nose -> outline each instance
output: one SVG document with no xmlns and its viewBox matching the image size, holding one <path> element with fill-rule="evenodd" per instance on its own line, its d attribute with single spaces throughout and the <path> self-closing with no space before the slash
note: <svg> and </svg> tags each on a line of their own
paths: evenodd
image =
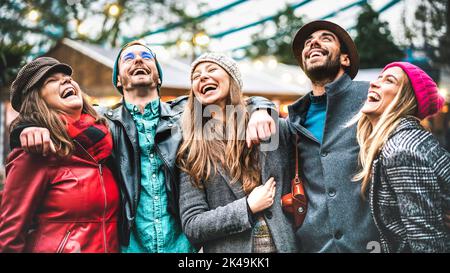
<svg viewBox="0 0 450 273">
<path fill-rule="evenodd" d="M 140 54 L 136 54 L 134 60 L 135 63 L 142 63 L 143 61 L 143 59 L 141 55 Z"/>
<path fill-rule="evenodd" d="M 378 88 L 379 86 L 379 80 L 377 79 L 375 80 L 370 82 L 370 87 L 373 88 Z"/>
<path fill-rule="evenodd" d="M 320 47 L 319 39 L 317 38 L 312 38 L 312 40 L 310 42 L 310 48 L 315 48 Z"/>
<path fill-rule="evenodd" d="M 204 72 L 202 72 L 200 76 L 200 80 L 202 81 L 209 78 L 209 77 L 208 73 Z"/>
<path fill-rule="evenodd" d="M 67 75 L 64 75 L 61 80 L 62 84 L 64 84 L 68 82 L 70 83 L 72 80 L 71 76 Z"/>
</svg>

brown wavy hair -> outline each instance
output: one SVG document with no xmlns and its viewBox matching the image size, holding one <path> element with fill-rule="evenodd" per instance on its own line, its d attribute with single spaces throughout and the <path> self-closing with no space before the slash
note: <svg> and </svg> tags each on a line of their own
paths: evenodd
<svg viewBox="0 0 450 273">
<path fill-rule="evenodd" d="M 67 129 L 67 124 L 65 119 L 60 117 L 65 114 L 61 111 L 56 109 L 50 108 L 41 96 L 40 91 L 42 85 L 34 88 L 24 97 L 18 117 L 11 123 L 10 129 L 11 133 L 18 125 L 30 125 L 37 127 L 47 128 L 49 131 L 51 139 L 55 146 L 57 156 L 62 158 L 71 156 L 75 149 L 74 143 L 72 139 L 68 134 Z M 95 123 L 107 126 L 105 118 L 99 116 L 92 106 L 87 101 L 86 97 L 82 91 L 83 109 L 82 107 L 82 112 L 90 115 L 96 119 Z"/>
<path fill-rule="evenodd" d="M 184 113 L 181 118 L 182 124 L 183 140 L 177 155 L 177 161 L 181 170 L 187 173 L 191 176 L 193 185 L 199 188 L 203 188 L 204 184 L 211 176 L 216 175 L 219 167 L 223 169 L 232 179 L 231 183 L 242 182 L 242 188 L 247 195 L 257 186 L 261 184 L 259 161 L 257 149 L 254 145 L 250 150 L 246 145 L 245 140 L 245 130 L 247 126 L 249 118 L 249 114 L 246 110 L 246 106 L 239 86 L 233 78 L 229 76 L 230 80 L 229 94 L 226 105 L 232 105 L 238 110 L 231 113 L 227 112 L 225 122 L 227 126 L 224 126 L 224 122 L 216 120 L 212 118 L 208 119 L 203 118 L 203 112 L 206 106 L 201 106 L 202 114 L 195 113 L 195 104 L 200 105 L 191 89 Z M 211 139 L 211 135 L 205 135 L 205 127 L 206 123 L 213 123 L 214 130 L 219 138 Z M 226 134 L 226 139 L 222 139 L 225 132 Z"/>
</svg>

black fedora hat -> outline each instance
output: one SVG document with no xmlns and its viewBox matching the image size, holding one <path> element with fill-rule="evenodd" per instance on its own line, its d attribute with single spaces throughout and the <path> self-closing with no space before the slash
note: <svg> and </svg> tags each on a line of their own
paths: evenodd
<svg viewBox="0 0 450 273">
<path fill-rule="evenodd" d="M 317 20 L 306 24 L 299 29 L 294 38 L 292 45 L 293 53 L 299 64 L 302 69 L 304 69 L 303 65 L 302 54 L 305 42 L 310 35 L 316 31 L 323 30 L 327 30 L 332 32 L 339 38 L 340 42 L 344 44 L 347 49 L 350 62 L 350 67 L 346 71 L 349 76 L 353 79 L 357 75 L 359 67 L 359 57 L 357 49 L 355 44 L 348 32 L 338 25 L 329 21 L 323 20 Z"/>
<path fill-rule="evenodd" d="M 20 112 L 20 110 L 24 96 L 34 87 L 46 76 L 53 72 L 62 72 L 68 75 L 72 75 L 72 69 L 69 65 L 62 63 L 55 59 L 50 57 L 41 57 L 34 60 L 22 67 L 16 77 L 11 86 L 10 93 L 11 104 L 14 110 Z"/>
</svg>

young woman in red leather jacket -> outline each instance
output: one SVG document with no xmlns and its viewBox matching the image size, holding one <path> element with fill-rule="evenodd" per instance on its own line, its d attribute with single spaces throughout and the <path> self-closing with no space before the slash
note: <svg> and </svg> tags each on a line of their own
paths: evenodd
<svg viewBox="0 0 450 273">
<path fill-rule="evenodd" d="M 20 113 L 18 117 L 13 123 L 29 123 L 48 128 L 55 147 L 51 149 L 57 153 L 44 157 L 36 153 L 29 153 L 20 148 L 14 149 L 8 157 L 6 169 L 6 179 L 0 209 L 0 252 L 119 252 L 118 228 L 119 190 L 111 171 L 104 163 L 112 151 L 112 139 L 105 120 L 97 115 L 95 111 L 85 100 L 79 86 L 71 77 L 72 71 L 71 67 L 52 58 L 41 57 L 26 65 L 21 69 L 11 87 L 11 102 L 14 109 Z M 28 139 L 28 143 L 42 140 Z"/>
</svg>

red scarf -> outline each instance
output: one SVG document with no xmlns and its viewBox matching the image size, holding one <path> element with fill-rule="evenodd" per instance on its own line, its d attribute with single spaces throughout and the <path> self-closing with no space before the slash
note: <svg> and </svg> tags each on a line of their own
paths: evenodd
<svg viewBox="0 0 450 273">
<path fill-rule="evenodd" d="M 111 134 L 107 126 L 100 124 L 95 124 L 95 118 L 88 114 L 82 113 L 79 120 L 74 120 L 68 117 L 65 117 L 67 121 L 67 127 L 69 136 L 83 146 L 84 149 L 98 162 L 110 156 L 112 152 L 113 143 Z"/>
</svg>

